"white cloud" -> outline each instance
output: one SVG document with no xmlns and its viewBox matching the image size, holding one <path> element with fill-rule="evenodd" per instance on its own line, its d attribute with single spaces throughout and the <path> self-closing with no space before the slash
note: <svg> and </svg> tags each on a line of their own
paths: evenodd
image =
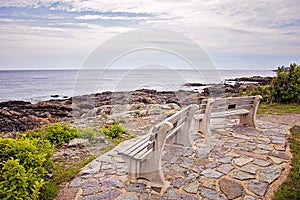
<svg viewBox="0 0 300 200">
<path fill-rule="evenodd" d="M 244 54 L 287 55 L 294 55 L 299 56 L 300 48 L 299 44 L 300 38 L 299 28 L 300 24 L 300 5 L 297 0 L 286 1 L 282 0 L 271 1 L 259 0 L 237 0 L 193 0 L 185 1 L 167 0 L 163 1 L 159 0 L 144 1 L 138 0 L 114 0 L 106 1 L 90 0 L 86 1 L 78 0 L 1 0 L 0 7 L 28 7 L 37 8 L 42 6 L 54 10 L 62 11 L 66 14 L 74 14 L 74 21 L 66 21 L 61 15 L 57 16 L 52 14 L 47 15 L 47 19 L 58 20 L 51 22 L 47 22 L 41 26 L 37 24 L 23 23 L 22 19 L 11 19 L 7 16 L 3 17 L 0 22 L 7 23 L 0 28 L 1 35 L 0 42 L 4 45 L 20 45 L 22 43 L 8 42 L 16 36 L 28 41 L 28 45 L 36 45 L 29 43 L 34 42 L 34 37 L 40 38 L 41 44 L 45 43 L 44 48 L 48 48 L 54 43 L 67 51 L 77 51 L 72 44 L 80 44 L 81 52 L 86 52 L 94 47 L 107 39 L 125 31 L 140 28 L 150 27 L 174 30 L 187 36 L 206 48 L 216 52 L 225 51 L 232 54 Z M 78 24 L 76 20 L 86 21 Z M 3 35 L 9 37 L 4 40 Z M 133 23 L 125 23 L 129 20 Z"/>
<path fill-rule="evenodd" d="M 76 19 L 81 20 L 95 20 L 99 19 L 106 20 L 143 20 L 150 19 L 150 17 L 133 17 L 127 16 L 129 17 L 121 16 L 113 16 L 97 15 L 84 15 L 80 16 L 74 18 Z"/>
</svg>

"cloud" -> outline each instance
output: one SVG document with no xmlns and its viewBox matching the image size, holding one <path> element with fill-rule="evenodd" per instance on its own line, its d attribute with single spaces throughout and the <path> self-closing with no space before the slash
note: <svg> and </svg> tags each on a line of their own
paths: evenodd
<svg viewBox="0 0 300 200">
<path fill-rule="evenodd" d="M 88 53 L 92 48 L 109 38 L 128 30 L 147 27 L 162 28 L 176 31 L 189 37 L 204 47 L 213 54 L 220 56 L 222 51 L 229 55 L 257 55 L 255 54 L 276 56 L 283 55 L 292 55 L 299 58 L 300 47 L 299 43 L 300 39 L 300 12 L 300 5 L 297 0 L 286 1 L 282 0 L 273 1 L 255 0 L 251 1 L 245 0 L 236 1 L 232 0 L 191 0 L 185 1 L 167 0 L 163 1 L 157 0 L 146 1 L 136 0 L 113 0 L 107 1 L 89 0 L 85 1 L 81 0 L 1 0 L 0 5 L 0 31 L 1 35 L 0 40 L 2 47 L 8 49 L 14 44 L 14 51 L 23 44 L 15 42 L 17 37 L 27 41 L 27 46 L 36 46 L 33 42 L 37 37 L 47 50 L 54 43 L 62 48 L 74 52 Z M 74 49 L 73 43 L 82 45 L 81 50 Z"/>
<path fill-rule="evenodd" d="M 80 15 L 82 16 L 75 17 L 75 19 L 80 20 L 95 20 L 99 19 L 106 20 L 146 20 L 151 18 L 149 17 L 140 17 L 124 16 L 114 16 L 98 15 Z"/>
</svg>

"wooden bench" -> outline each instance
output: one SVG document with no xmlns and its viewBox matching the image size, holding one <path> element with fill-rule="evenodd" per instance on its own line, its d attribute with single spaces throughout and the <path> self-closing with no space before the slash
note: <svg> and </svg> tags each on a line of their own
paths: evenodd
<svg viewBox="0 0 300 200">
<path fill-rule="evenodd" d="M 163 173 L 161 169 L 161 163 L 162 151 L 167 138 L 172 137 L 172 143 L 186 147 L 191 147 L 192 145 L 189 132 L 190 126 L 193 119 L 194 113 L 199 109 L 199 105 L 193 104 L 188 106 L 156 125 L 154 127 L 150 133 L 138 139 L 134 142 L 128 146 L 124 147 L 120 149 L 119 153 L 125 161 L 128 167 L 128 177 L 130 181 L 140 179 L 145 179 L 149 181 L 154 185 L 164 185 L 165 179 Z"/>
<path fill-rule="evenodd" d="M 214 98 L 216 99 L 211 98 L 202 100 L 200 108 L 196 113 L 194 117 L 194 130 L 196 133 L 201 131 L 204 135 L 209 136 L 211 135 L 211 127 L 210 122 L 211 118 L 219 118 L 228 116 L 239 115 L 240 117 L 240 124 L 245 125 L 256 128 L 256 115 L 259 103 L 262 98 L 259 94 L 256 96 L 239 97 L 221 98 Z"/>
</svg>

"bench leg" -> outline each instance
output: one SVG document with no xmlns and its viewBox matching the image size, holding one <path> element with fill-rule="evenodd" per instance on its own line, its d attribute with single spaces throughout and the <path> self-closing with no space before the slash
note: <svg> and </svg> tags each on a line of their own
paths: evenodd
<svg viewBox="0 0 300 200">
<path fill-rule="evenodd" d="M 193 130 L 194 132 L 192 133 L 197 134 L 199 131 L 199 126 L 200 120 L 198 119 L 193 119 L 193 123 L 194 129 Z"/>
<path fill-rule="evenodd" d="M 165 181 L 165 179 L 162 171 L 161 160 L 161 152 L 154 152 L 153 154 L 149 156 L 146 160 L 140 163 L 140 169 L 139 178 L 143 178 L 157 185 L 164 185 Z"/>
<path fill-rule="evenodd" d="M 161 167 L 161 162 L 159 158 L 156 158 L 159 154 L 154 152 L 153 154 L 149 156 L 146 160 L 142 162 L 134 159 L 132 159 L 126 156 L 122 156 L 128 167 L 128 177 L 129 181 L 134 181 L 138 179 L 145 179 L 151 182 L 159 185 L 163 185 L 165 181 L 163 173 Z"/>
<path fill-rule="evenodd" d="M 128 167 L 128 176 L 129 180 L 136 180 L 138 178 L 139 174 L 139 164 L 137 160 L 129 158 L 129 157 L 122 155 L 123 160 L 125 161 Z"/>
<path fill-rule="evenodd" d="M 210 122 L 212 110 L 214 101 L 216 100 L 212 99 L 209 99 L 208 98 L 207 103 L 203 119 L 202 118 L 199 122 L 199 126 L 198 131 L 202 132 L 203 133 L 205 137 L 211 137 L 211 131 Z"/>
<path fill-rule="evenodd" d="M 248 114 L 246 115 L 241 115 L 240 118 L 240 125 L 247 125 L 245 126 L 256 128 L 255 120 L 253 115 Z"/>
<path fill-rule="evenodd" d="M 207 119 L 202 119 L 199 123 L 198 130 L 202 133 L 203 133 L 205 137 L 210 137 L 211 135 L 210 123 L 210 119 L 209 118 Z"/>
<path fill-rule="evenodd" d="M 241 115 L 240 118 L 240 124 L 249 126 L 250 127 L 256 128 L 257 127 L 256 124 L 256 115 L 260 101 L 262 98 L 262 97 L 258 95 L 259 96 L 256 96 L 253 103 L 253 107 L 250 109 L 250 113 L 246 115 Z"/>
</svg>

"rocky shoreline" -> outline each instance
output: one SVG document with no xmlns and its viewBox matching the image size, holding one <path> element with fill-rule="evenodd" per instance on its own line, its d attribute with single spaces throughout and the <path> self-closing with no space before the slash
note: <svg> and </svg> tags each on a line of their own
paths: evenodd
<svg viewBox="0 0 300 200">
<path fill-rule="evenodd" d="M 13 134 L 17 132 L 22 132 L 30 129 L 34 129 L 42 125 L 52 123 L 58 121 L 64 121 L 71 122 L 73 118 L 73 114 L 80 115 L 79 118 L 87 110 L 95 111 L 95 114 L 110 114 L 113 105 L 140 104 L 138 103 L 149 104 L 166 104 L 173 103 L 181 106 L 193 103 L 199 103 L 205 96 L 199 93 L 183 91 L 175 92 L 160 92 L 153 90 L 140 90 L 129 92 L 106 92 L 95 94 L 76 97 L 76 101 L 81 103 L 74 105 L 72 105 L 73 98 L 62 100 L 54 100 L 44 101 L 33 104 L 29 102 L 21 101 L 0 102 L 0 132 Z M 92 101 L 94 103 L 87 103 Z"/>
<path fill-rule="evenodd" d="M 176 104 L 180 107 L 193 103 L 199 104 L 201 100 L 210 96 L 218 96 L 222 95 L 231 96 L 237 96 L 240 91 L 245 91 L 254 87 L 255 83 L 245 84 L 239 82 L 244 81 L 255 82 L 261 84 L 269 84 L 272 78 L 268 77 L 256 77 L 241 78 L 230 80 L 236 82 L 235 84 L 213 85 L 209 85 L 202 91 L 178 91 L 174 92 L 170 91 L 160 91 L 143 89 L 129 92 L 104 92 L 95 94 L 87 95 L 64 99 L 55 99 L 33 103 L 22 101 L 16 101 L 0 102 L 0 131 L 2 137 L 13 137 L 18 132 L 22 132 L 31 129 L 37 128 L 43 125 L 59 121 L 68 122 L 72 122 L 73 118 L 89 117 L 91 115 L 98 115 L 105 114 L 110 115 L 112 110 L 113 105 L 159 104 L 159 105 L 172 104 L 170 103 Z M 197 85 L 205 86 L 203 84 L 197 83 L 185 84 L 190 87 Z M 74 100 L 76 100 L 76 104 L 74 104 Z"/>
</svg>

